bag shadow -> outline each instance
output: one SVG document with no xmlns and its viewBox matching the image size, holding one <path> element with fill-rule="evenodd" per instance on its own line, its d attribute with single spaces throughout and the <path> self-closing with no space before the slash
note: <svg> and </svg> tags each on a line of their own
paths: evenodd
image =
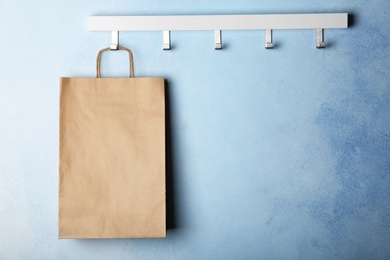
<svg viewBox="0 0 390 260">
<path fill-rule="evenodd" d="M 165 106 L 166 128 L 166 227 L 168 230 L 177 228 L 177 218 L 175 200 L 175 174 L 173 154 L 174 154 L 174 140 L 172 134 L 171 108 L 169 90 L 169 84 L 167 80 L 165 80 Z"/>
</svg>

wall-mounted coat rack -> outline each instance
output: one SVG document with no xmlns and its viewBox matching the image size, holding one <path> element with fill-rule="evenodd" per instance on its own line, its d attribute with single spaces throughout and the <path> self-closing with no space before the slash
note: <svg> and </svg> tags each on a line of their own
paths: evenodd
<svg viewBox="0 0 390 260">
<path fill-rule="evenodd" d="M 265 49 L 273 49 L 272 30 L 299 29 L 312 29 L 316 31 L 316 48 L 325 48 L 324 35 L 324 29 L 329 29 L 348 28 L 348 13 L 319 13 L 317 14 L 268 14 L 262 15 L 258 14 L 246 15 L 196 15 L 152 16 L 90 16 L 88 19 L 88 27 L 90 31 L 112 31 L 112 43 L 110 47 L 113 50 L 118 49 L 119 41 L 119 31 L 163 31 L 163 49 L 167 50 L 171 49 L 170 31 L 187 30 L 203 30 L 214 31 L 214 37 L 215 49 L 222 49 L 222 43 L 221 30 L 265 30 Z"/>
</svg>

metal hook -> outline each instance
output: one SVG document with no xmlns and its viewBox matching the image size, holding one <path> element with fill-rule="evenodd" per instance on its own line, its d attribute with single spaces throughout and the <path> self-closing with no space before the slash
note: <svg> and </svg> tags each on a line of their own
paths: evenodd
<svg viewBox="0 0 390 260">
<path fill-rule="evenodd" d="M 324 29 L 320 28 L 322 29 L 316 29 L 316 48 L 325 48 L 326 46 L 325 42 L 324 41 Z"/>
<path fill-rule="evenodd" d="M 214 31 L 215 45 L 215 50 L 219 50 L 222 49 L 222 43 L 221 30 L 216 30 Z"/>
<path fill-rule="evenodd" d="M 110 46 L 110 50 L 118 50 L 119 44 L 119 31 L 112 31 L 112 42 Z"/>
<path fill-rule="evenodd" d="M 169 50 L 171 49 L 170 38 L 170 31 L 163 31 L 163 50 Z"/>
<path fill-rule="evenodd" d="M 265 48 L 268 49 L 273 49 L 274 45 L 273 46 L 272 31 L 271 29 L 266 29 L 265 32 Z"/>
</svg>

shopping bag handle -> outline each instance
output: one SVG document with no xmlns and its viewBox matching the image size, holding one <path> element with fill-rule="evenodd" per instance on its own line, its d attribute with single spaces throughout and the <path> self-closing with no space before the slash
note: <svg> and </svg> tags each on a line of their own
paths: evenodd
<svg viewBox="0 0 390 260">
<path fill-rule="evenodd" d="M 132 51 L 129 49 L 128 48 L 119 46 L 118 49 L 119 50 L 124 50 L 128 52 L 129 53 L 130 71 L 130 78 L 134 78 L 134 71 L 133 56 Z M 96 63 L 96 77 L 98 78 L 102 77 L 101 76 L 100 70 L 101 56 L 103 52 L 111 50 L 109 47 L 103 49 L 98 52 Z"/>
</svg>

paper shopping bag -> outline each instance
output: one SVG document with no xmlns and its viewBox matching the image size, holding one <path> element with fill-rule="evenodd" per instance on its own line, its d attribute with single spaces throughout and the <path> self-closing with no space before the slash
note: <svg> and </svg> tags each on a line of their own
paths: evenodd
<svg viewBox="0 0 390 260">
<path fill-rule="evenodd" d="M 109 49 L 104 49 L 99 52 L 97 60 L 97 78 L 61 78 L 60 103 L 60 158 L 59 181 L 59 238 L 125 238 L 166 237 L 165 165 L 165 123 L 164 78 L 134 78 L 132 54 L 129 49 L 120 47 L 129 52 L 131 73 L 129 78 L 100 78 L 100 60 L 102 52 Z"/>
</svg>

